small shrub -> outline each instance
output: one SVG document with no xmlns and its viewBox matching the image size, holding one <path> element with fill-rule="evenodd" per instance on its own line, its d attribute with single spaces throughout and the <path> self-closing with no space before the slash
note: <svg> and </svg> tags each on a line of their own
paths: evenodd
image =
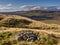
<svg viewBox="0 0 60 45">
<path fill-rule="evenodd" d="M 10 41 L 6 41 L 1 45 L 12 45 L 12 42 Z"/>
<path fill-rule="evenodd" d="M 12 34 L 11 32 L 5 32 L 0 34 L 0 39 L 3 39 L 8 38 L 13 35 Z"/>
<path fill-rule="evenodd" d="M 13 44 L 17 44 L 17 40 L 13 40 Z"/>
</svg>

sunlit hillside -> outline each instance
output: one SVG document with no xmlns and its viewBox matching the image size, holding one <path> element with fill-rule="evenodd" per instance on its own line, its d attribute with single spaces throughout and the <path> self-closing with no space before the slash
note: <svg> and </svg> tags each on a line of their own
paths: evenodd
<svg viewBox="0 0 60 45">
<path fill-rule="evenodd" d="M 22 28 L 26 28 L 39 29 L 56 29 L 60 28 L 60 25 L 56 24 L 51 24 L 43 23 L 43 22 L 30 19 L 29 18 L 16 15 L 7 15 L 1 14 L 0 21 L 0 27 L 15 27 L 20 28 L 18 27 Z"/>
<path fill-rule="evenodd" d="M 17 15 L 12 15 L 0 14 L 0 45 L 60 45 L 60 25 L 56 24 L 48 24 L 41 21 L 37 21 L 29 18 Z"/>
</svg>

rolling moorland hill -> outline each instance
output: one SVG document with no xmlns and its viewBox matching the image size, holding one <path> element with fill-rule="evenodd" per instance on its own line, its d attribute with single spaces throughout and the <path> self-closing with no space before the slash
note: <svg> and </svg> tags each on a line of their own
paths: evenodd
<svg viewBox="0 0 60 45">
<path fill-rule="evenodd" d="M 33 10 L 29 11 L 22 11 L 22 14 L 21 11 L 17 11 L 14 13 L 19 15 L 20 13 L 21 15 L 29 17 L 33 19 L 36 18 L 34 19 L 39 20 L 52 19 L 60 19 L 60 11 L 48 11 L 36 10 Z"/>
<path fill-rule="evenodd" d="M 26 17 L 24 17 L 16 15 L 8 15 L 0 14 L 0 28 L 1 26 L 6 27 L 15 27 L 26 28 L 39 29 L 56 29 L 60 28 L 60 25 L 56 24 L 47 24 L 40 21 L 33 20 Z"/>
<path fill-rule="evenodd" d="M 28 11 L 24 13 L 23 12 L 21 16 L 24 16 L 35 20 L 45 22 L 43 23 L 47 23 L 50 24 L 48 23 L 53 24 L 59 24 L 60 26 L 60 11 L 48 11 L 36 10 L 31 10 L 33 11 Z M 17 15 L 18 13 L 18 15 L 22 13 L 16 12 Z"/>
<path fill-rule="evenodd" d="M 41 21 L 45 23 L 52 24 L 59 24 L 60 26 L 60 11 L 48 11 L 36 10 L 32 10 L 30 11 L 22 11 L 10 12 L 0 12 L 0 14 L 13 15 L 18 15 L 30 18 L 34 20 Z"/>
<path fill-rule="evenodd" d="M 21 11 L 9 12 L 0 12 L 0 14 L 8 14 L 6 15 L 10 14 L 11 16 L 11 14 L 24 16 L 29 17 L 33 19 L 35 18 L 35 20 L 39 20 L 52 19 L 57 19 L 55 20 L 60 19 L 60 11 L 50 11 L 38 10 L 32 10 L 30 11 Z"/>
<path fill-rule="evenodd" d="M 56 24 L 49 24 L 39 21 L 34 20 L 23 16 L 17 15 L 9 15 L 11 14 L 7 15 L 5 14 L 0 14 L 0 45 L 60 45 L 60 25 Z"/>
</svg>

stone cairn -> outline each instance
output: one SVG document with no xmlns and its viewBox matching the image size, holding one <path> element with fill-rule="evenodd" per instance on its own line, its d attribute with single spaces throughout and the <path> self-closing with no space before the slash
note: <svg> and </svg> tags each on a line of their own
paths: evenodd
<svg viewBox="0 0 60 45">
<path fill-rule="evenodd" d="M 28 41 L 33 41 L 38 40 L 38 34 L 37 34 L 32 31 L 24 31 L 20 32 L 18 39 L 18 41 L 25 41 L 23 40 Z"/>
</svg>

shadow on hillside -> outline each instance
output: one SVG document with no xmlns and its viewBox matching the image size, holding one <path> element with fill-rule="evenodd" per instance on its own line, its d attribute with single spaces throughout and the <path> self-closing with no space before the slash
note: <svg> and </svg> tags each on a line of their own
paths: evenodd
<svg viewBox="0 0 60 45">
<path fill-rule="evenodd" d="M 5 20 L 4 19 L 1 23 L 0 21 L 0 28 L 1 26 L 8 27 L 26 27 L 26 25 L 28 25 L 33 22 L 23 19 L 16 19 L 10 18 Z"/>
<path fill-rule="evenodd" d="M 53 19 L 53 17 L 41 16 L 27 16 L 27 17 L 32 19 L 35 20 L 39 21 L 40 20 L 48 20 Z"/>
</svg>

